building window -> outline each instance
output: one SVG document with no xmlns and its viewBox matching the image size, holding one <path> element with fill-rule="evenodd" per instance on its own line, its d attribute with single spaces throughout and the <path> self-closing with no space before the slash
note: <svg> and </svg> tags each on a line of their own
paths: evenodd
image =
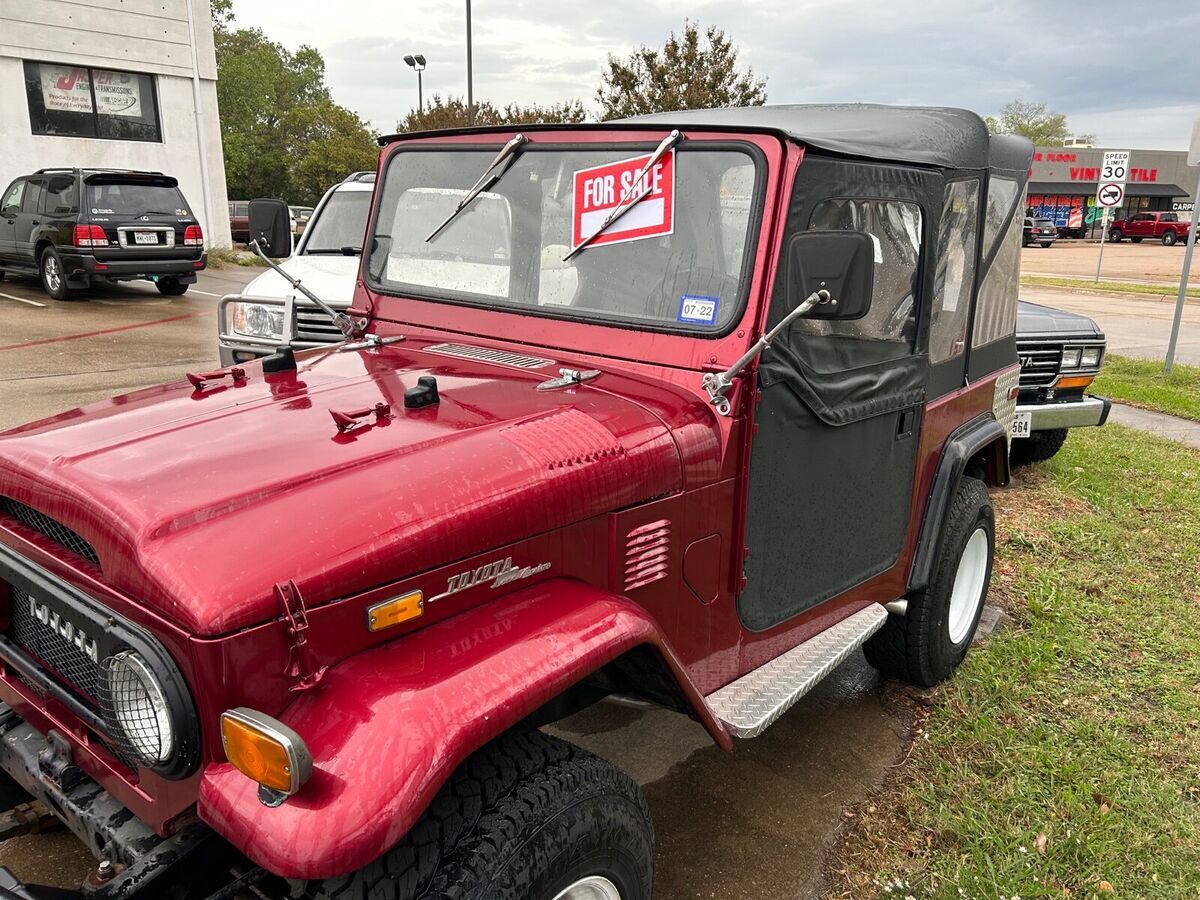
<svg viewBox="0 0 1200 900">
<path fill-rule="evenodd" d="M 144 74 L 87 67 L 25 61 L 24 66 L 25 80 L 31 127 L 33 134 L 85 137 L 120 140 L 161 142 L 161 129 L 154 76 Z"/>
</svg>

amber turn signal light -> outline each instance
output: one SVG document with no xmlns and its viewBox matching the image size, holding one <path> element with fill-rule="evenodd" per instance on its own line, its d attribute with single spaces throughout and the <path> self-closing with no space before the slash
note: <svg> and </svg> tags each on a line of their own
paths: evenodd
<svg viewBox="0 0 1200 900">
<path fill-rule="evenodd" d="M 1058 390 L 1071 388 L 1088 387 L 1094 380 L 1094 375 L 1086 376 L 1073 376 L 1060 378 L 1055 387 Z"/>
<path fill-rule="evenodd" d="M 371 632 L 380 631 L 418 617 L 423 614 L 423 596 L 421 591 L 413 591 L 384 601 L 367 608 L 367 629 Z"/>
<path fill-rule="evenodd" d="M 222 741 L 227 759 L 236 768 L 263 788 L 281 795 L 290 795 L 298 791 L 311 775 L 312 759 L 309 750 L 296 732 L 274 718 L 249 708 L 236 708 L 222 713 L 221 724 Z"/>
</svg>

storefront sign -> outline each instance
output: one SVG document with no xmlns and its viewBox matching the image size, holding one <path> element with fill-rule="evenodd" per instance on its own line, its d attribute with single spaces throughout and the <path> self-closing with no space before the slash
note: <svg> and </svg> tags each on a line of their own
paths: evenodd
<svg viewBox="0 0 1200 900">
<path fill-rule="evenodd" d="M 95 97 L 96 111 L 104 115 L 123 116 L 140 118 L 142 114 L 140 81 L 137 76 L 130 73 L 95 69 L 95 83 L 89 83 L 87 68 L 57 66 L 42 64 L 40 70 L 43 105 L 48 110 L 88 113 L 93 113 L 93 90 Z"/>
<path fill-rule="evenodd" d="M 1192 212 L 1194 205 L 1194 201 L 1172 201 L 1171 209 L 1175 212 Z"/>
</svg>

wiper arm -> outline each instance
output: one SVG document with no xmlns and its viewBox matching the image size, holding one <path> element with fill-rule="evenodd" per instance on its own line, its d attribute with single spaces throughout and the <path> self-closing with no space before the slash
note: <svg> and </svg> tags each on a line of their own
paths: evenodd
<svg viewBox="0 0 1200 900">
<path fill-rule="evenodd" d="M 514 160 L 529 139 L 522 134 L 517 134 L 501 149 L 482 174 L 477 182 L 460 201 L 450 215 L 425 238 L 425 242 L 429 242 L 459 215 L 478 195 L 495 184 L 508 168 L 498 168 L 507 160 Z"/>
<path fill-rule="evenodd" d="M 646 176 L 666 152 L 678 144 L 683 138 L 682 132 L 673 129 L 662 141 L 623 194 L 618 204 L 608 215 L 597 229 L 582 240 L 563 258 L 564 263 L 584 249 L 593 241 L 650 193 L 650 182 Z M 632 195 L 634 190 L 640 186 L 641 191 L 636 197 Z"/>
</svg>

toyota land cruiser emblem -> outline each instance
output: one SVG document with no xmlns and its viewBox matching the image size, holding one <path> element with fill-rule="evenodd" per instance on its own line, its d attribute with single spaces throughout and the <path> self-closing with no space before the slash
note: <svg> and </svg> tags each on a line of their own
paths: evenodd
<svg viewBox="0 0 1200 900">
<path fill-rule="evenodd" d="M 493 589 L 506 585 L 514 581 L 525 579 L 550 569 L 552 563 L 546 562 L 520 567 L 514 566 L 511 556 L 455 575 L 447 579 L 447 586 L 444 592 L 428 599 L 427 603 L 432 603 L 471 587 L 490 581 Z"/>
</svg>

